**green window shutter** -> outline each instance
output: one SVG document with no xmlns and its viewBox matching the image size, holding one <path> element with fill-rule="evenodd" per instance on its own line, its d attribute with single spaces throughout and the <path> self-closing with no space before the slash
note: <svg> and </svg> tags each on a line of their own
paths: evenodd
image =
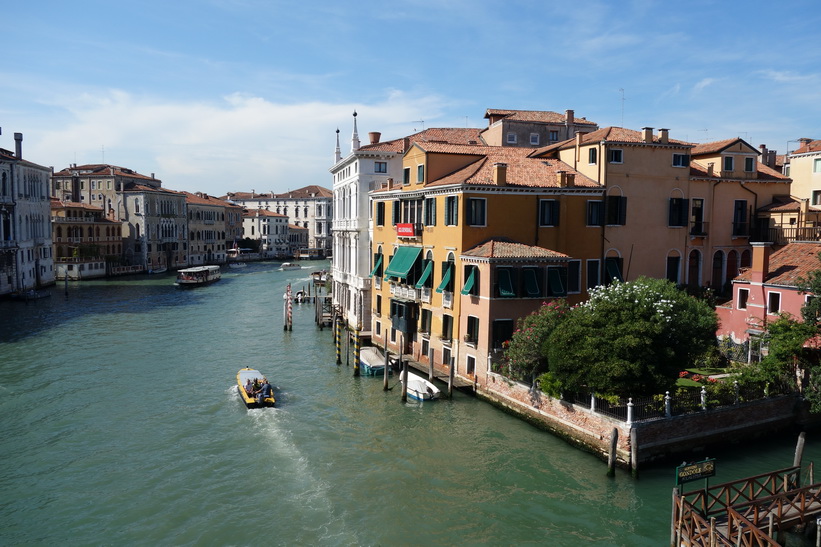
<svg viewBox="0 0 821 547">
<path fill-rule="evenodd" d="M 565 287 L 562 281 L 561 272 L 559 268 L 548 268 L 547 272 L 548 274 L 548 288 L 549 296 L 566 296 L 567 294 Z"/>
<path fill-rule="evenodd" d="M 611 257 L 605 259 L 605 267 L 609 280 L 612 281 L 614 280 L 623 281 L 623 276 L 622 278 L 620 259 Z"/>
<path fill-rule="evenodd" d="M 525 292 L 528 297 L 537 297 L 541 296 L 541 290 L 537 274 L 538 270 L 531 268 L 523 269 L 523 276 L 524 280 Z"/>
<path fill-rule="evenodd" d="M 441 293 L 446 290 L 449 290 L 451 282 L 452 277 L 453 263 L 449 262 L 445 262 L 443 265 L 443 277 L 441 282 L 436 290 L 437 293 Z"/>
<path fill-rule="evenodd" d="M 516 295 L 513 286 L 510 269 L 506 269 L 499 268 L 497 272 L 499 291 L 499 297 L 515 297 Z"/>
<path fill-rule="evenodd" d="M 433 261 L 426 261 L 426 265 L 424 270 L 421 276 L 414 287 L 420 289 L 425 287 L 428 281 L 432 277 L 433 265 Z"/>
<path fill-rule="evenodd" d="M 381 277 L 381 268 L 383 260 L 383 255 L 377 254 L 374 267 L 369 276 L 370 277 L 375 277 L 373 276 Z"/>
<path fill-rule="evenodd" d="M 466 295 L 474 294 L 473 290 L 476 280 L 476 275 L 477 269 L 474 267 L 472 267 L 467 279 L 465 285 L 461 291 L 461 294 Z"/>
</svg>

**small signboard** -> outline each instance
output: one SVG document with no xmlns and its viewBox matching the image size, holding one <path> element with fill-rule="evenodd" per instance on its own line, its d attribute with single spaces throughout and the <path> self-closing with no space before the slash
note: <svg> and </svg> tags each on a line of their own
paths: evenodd
<svg viewBox="0 0 821 547">
<path fill-rule="evenodd" d="M 412 223 L 399 223 L 395 226 L 397 226 L 397 235 L 401 237 L 412 237 L 416 236 L 415 225 Z"/>
<path fill-rule="evenodd" d="M 716 470 L 716 466 L 715 459 L 709 459 L 692 463 L 682 464 L 676 468 L 676 485 L 696 480 L 705 479 L 709 477 L 715 476 Z"/>
</svg>

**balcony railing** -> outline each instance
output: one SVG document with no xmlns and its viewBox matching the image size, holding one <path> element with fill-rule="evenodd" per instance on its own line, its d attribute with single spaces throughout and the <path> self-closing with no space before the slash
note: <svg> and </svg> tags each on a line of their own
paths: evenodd
<svg viewBox="0 0 821 547">
<path fill-rule="evenodd" d="M 449 309 L 453 307 L 453 293 L 448 291 L 443 291 L 442 296 L 442 304 L 444 308 L 449 308 Z"/>
<path fill-rule="evenodd" d="M 763 241 L 772 242 L 778 245 L 782 245 L 796 241 L 821 241 L 821 227 L 808 227 L 787 226 L 783 227 L 771 227 L 756 232 L 755 239 L 759 241 Z"/>
<path fill-rule="evenodd" d="M 421 290 L 421 301 L 424 303 L 429 303 L 431 302 L 432 294 L 432 289 L 427 287 L 423 287 Z"/>
<path fill-rule="evenodd" d="M 708 235 L 709 231 L 709 223 L 702 221 L 691 221 L 689 227 L 689 234 L 694 237 L 702 237 Z"/>
<path fill-rule="evenodd" d="M 732 237 L 750 237 L 750 224 L 747 222 L 733 222 L 732 227 Z"/>
</svg>

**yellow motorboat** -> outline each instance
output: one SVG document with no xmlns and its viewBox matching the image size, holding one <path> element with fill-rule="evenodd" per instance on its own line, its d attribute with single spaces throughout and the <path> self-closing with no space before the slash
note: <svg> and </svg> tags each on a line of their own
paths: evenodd
<svg viewBox="0 0 821 547">
<path fill-rule="evenodd" d="M 241 398 L 248 408 L 270 407 L 275 405 L 275 398 L 272 388 L 266 391 L 263 381 L 266 377 L 257 370 L 249 368 L 243 368 L 238 371 L 237 376 L 238 391 Z M 256 384 L 262 391 L 255 393 L 249 393 L 246 389 L 249 379 L 252 385 Z"/>
</svg>

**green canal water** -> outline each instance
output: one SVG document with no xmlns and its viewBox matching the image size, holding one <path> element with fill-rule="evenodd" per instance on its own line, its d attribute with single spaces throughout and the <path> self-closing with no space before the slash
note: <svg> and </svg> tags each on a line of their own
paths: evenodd
<svg viewBox="0 0 821 547">
<path fill-rule="evenodd" d="M 331 331 L 315 327 L 312 305 L 294 306 L 294 331 L 283 332 L 283 294 L 289 281 L 295 290 L 308 285 L 308 273 L 328 263 L 308 263 L 302 271 L 278 271 L 275 264 L 253 264 L 242 270 L 225 270 L 220 283 L 190 290 L 177 290 L 170 275 L 91 282 L 54 287 L 50 298 L 28 303 L 0 301 L 0 545 L 456 545 L 597 545 L 657 546 L 668 544 L 674 469 L 670 464 L 644 469 L 638 482 L 622 471 L 607 479 L 605 463 L 466 394 L 430 403 L 402 403 L 399 388 L 384 392 L 381 378 L 353 377 L 353 366 L 336 365 Z M 792 433 L 757 444 L 732 447 L 709 455 L 718 458 L 716 483 L 787 466 L 792 462 L 796 436 Z M 235 391 L 235 371 L 247 365 L 264 371 L 275 386 L 278 408 L 246 410 Z M 821 442 L 809 436 L 804 461 L 821 461 Z"/>
</svg>

